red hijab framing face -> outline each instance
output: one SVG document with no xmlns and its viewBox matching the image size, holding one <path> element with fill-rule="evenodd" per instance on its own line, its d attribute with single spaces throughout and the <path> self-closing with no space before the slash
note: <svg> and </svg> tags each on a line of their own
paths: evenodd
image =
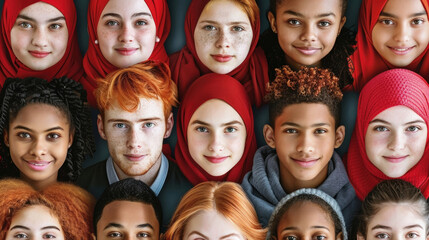
<svg viewBox="0 0 429 240">
<path fill-rule="evenodd" d="M 352 56 L 352 60 L 354 67 L 353 73 L 354 81 L 353 86 L 355 90 L 360 91 L 367 82 L 378 74 L 389 69 L 396 68 L 387 62 L 376 50 L 373 46 L 372 39 L 372 31 L 378 20 L 380 14 L 388 0 L 363 0 L 361 5 L 358 26 L 358 32 L 356 37 L 357 45 L 357 49 Z M 424 51 L 410 64 L 405 68 L 418 73 L 427 79 L 429 79 L 429 56 L 426 56 L 429 46 L 429 44 Z M 429 12 L 429 7 L 428 0 L 420 0 L 427 13 Z"/>
<path fill-rule="evenodd" d="M 79 49 L 75 32 L 76 22 L 76 10 L 73 0 L 41 0 L 5 0 L 3 10 L 1 21 L 1 27 L 2 37 L 0 40 L 1 49 L 0 54 L 0 84 L 3 86 L 5 79 L 13 77 L 19 78 L 32 77 L 37 77 L 49 80 L 66 76 L 77 81 L 83 76 L 82 63 L 82 58 Z M 23 9 L 37 2 L 44 2 L 51 5 L 59 10 L 64 15 L 68 30 L 68 41 L 66 50 L 64 55 L 59 62 L 44 70 L 40 71 L 36 71 L 29 68 L 19 61 L 15 56 L 12 50 L 11 43 L 11 30 L 15 23 L 17 17 L 21 11 Z"/>
<path fill-rule="evenodd" d="M 204 8 L 210 0 L 193 0 L 190 4 L 186 15 L 185 24 L 186 46 L 180 51 L 170 56 L 170 63 L 172 74 L 172 78 L 178 86 L 180 100 L 184 99 L 185 93 L 194 80 L 203 75 L 211 72 L 201 61 L 197 55 L 194 41 L 194 32 L 201 14 Z M 251 103 L 260 106 L 263 102 L 263 97 L 265 94 L 265 86 L 268 81 L 268 65 L 265 54 L 261 48 L 256 48 L 260 32 L 260 26 L 259 11 L 255 15 L 255 21 L 251 23 L 253 32 L 253 37 L 249 52 L 245 60 L 234 70 L 226 74 L 240 81 L 245 88 L 249 96 Z"/>
<path fill-rule="evenodd" d="M 355 129 L 350 143 L 347 158 L 347 169 L 351 182 L 355 189 L 358 197 L 363 200 L 372 188 L 382 180 L 391 179 L 382 172 L 371 163 L 367 156 L 365 148 L 365 137 L 369 123 L 380 113 L 389 108 L 400 105 L 406 106 L 422 117 L 429 127 L 429 85 L 422 77 L 414 72 L 404 69 L 394 69 L 381 73 L 367 83 L 360 94 L 358 106 L 358 110 Z M 426 198 L 429 198 L 429 148 L 426 140 L 425 151 L 420 161 L 405 174 L 400 179 L 407 181 L 420 188 Z"/>
<path fill-rule="evenodd" d="M 88 49 L 84 57 L 83 63 L 86 75 L 84 80 L 82 78 L 82 83 L 87 91 L 89 100 L 91 103 L 95 103 L 93 92 L 97 85 L 97 78 L 104 78 L 109 73 L 119 68 L 112 65 L 103 55 L 99 47 L 94 41 L 98 39 L 97 34 L 97 26 L 102 12 L 109 1 L 110 0 L 91 0 L 88 9 L 88 22 L 89 42 Z M 156 35 L 160 38 L 160 42 L 156 42 L 152 53 L 148 60 L 157 60 L 168 63 L 168 57 L 165 50 L 164 45 L 170 30 L 170 15 L 166 0 L 145 0 L 145 2 L 149 8 L 156 26 Z"/>
<path fill-rule="evenodd" d="M 256 150 L 256 141 L 254 133 L 254 125 L 252 109 L 246 92 L 243 86 L 235 79 L 227 75 L 223 75 L 214 73 L 210 73 L 199 78 L 190 86 L 180 107 L 177 122 L 177 144 L 175 150 L 175 156 L 178 166 L 191 183 L 194 185 L 204 181 L 231 181 L 239 183 L 247 172 L 250 171 L 253 161 L 253 157 Z M 237 164 L 228 172 L 221 176 L 211 176 L 196 163 L 192 158 L 189 152 L 188 147 L 187 132 L 189 123 L 195 111 L 204 103 L 211 99 L 218 99 L 224 101 L 237 111 L 243 120 L 247 133 L 243 155 Z"/>
</svg>

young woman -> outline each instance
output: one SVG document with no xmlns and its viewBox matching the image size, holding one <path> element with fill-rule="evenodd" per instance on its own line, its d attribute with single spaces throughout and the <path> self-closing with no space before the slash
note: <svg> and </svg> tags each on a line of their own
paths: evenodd
<svg viewBox="0 0 429 240">
<path fill-rule="evenodd" d="M 76 19 L 76 12 L 73 0 L 56 1 L 54 0 L 25 0 L 19 1 L 9 0 L 5 0 L 4 3 L 1 21 L 2 36 L 0 40 L 0 44 L 2 51 L 0 51 L 0 85 L 3 86 L 6 78 L 40 77 L 49 80 L 65 76 L 77 81 L 83 76 L 82 64 L 82 59 L 77 42 L 77 37 L 75 33 Z"/>
<path fill-rule="evenodd" d="M 195 80 L 202 75 L 212 72 L 222 74 L 226 74 L 236 79 L 244 85 L 252 104 L 259 105 L 263 104 L 263 97 L 265 93 L 265 85 L 268 81 L 267 62 L 262 49 L 256 47 L 259 37 L 260 27 L 259 10 L 255 0 L 246 0 L 242 1 L 234 0 L 193 0 L 189 6 L 185 21 L 186 46 L 180 51 L 170 56 L 170 66 L 172 70 L 172 79 L 176 82 L 179 92 L 179 99 L 183 100 L 186 91 Z"/>
<path fill-rule="evenodd" d="M 0 132 L 4 133 L 0 146 L 1 162 L 0 160 L 0 177 L 14 177 L 23 179 L 35 188 L 40 190 L 58 181 L 75 181 L 80 172 L 81 165 L 87 154 L 93 153 L 93 139 L 88 111 L 85 103 L 86 99 L 86 92 L 78 82 L 65 78 L 55 79 L 50 82 L 39 78 L 11 79 L 7 80 L 0 94 L 0 105 L 2 106 L 0 114 Z"/>
<path fill-rule="evenodd" d="M 429 197 L 429 173 L 428 137 L 429 105 L 429 85 L 421 76 L 414 72 L 404 69 L 392 69 L 378 75 L 366 84 L 359 97 L 358 110 L 356 124 L 347 155 L 347 169 L 350 180 L 356 191 L 357 196 L 362 200 L 375 185 L 383 180 L 397 178 L 408 181 L 421 190 L 425 197 Z"/>
<path fill-rule="evenodd" d="M 26 239 L 56 239 L 60 240 L 75 239 L 92 239 L 92 216 L 94 201 L 93 197 L 86 191 L 76 186 L 70 184 L 60 183 L 55 184 L 39 192 L 23 181 L 15 179 L 0 180 L 0 204 L 2 207 L 0 210 L 0 238 L 5 240 Z"/>
<path fill-rule="evenodd" d="M 417 72 L 427 80 L 429 77 L 429 58 L 427 55 L 429 39 L 429 22 L 428 15 L 429 5 L 427 0 L 412 0 L 405 3 L 399 0 L 381 0 L 377 1 L 367 0 L 363 0 L 361 5 L 358 28 L 356 51 L 352 56 L 354 81 L 353 85 L 354 89 L 360 91 L 367 82 L 378 74 L 389 69 L 396 68 L 405 68 Z"/>
<path fill-rule="evenodd" d="M 241 240 L 259 240 L 264 238 L 266 231 L 262 229 L 257 219 L 256 213 L 251 205 L 242 189 L 238 184 L 229 182 L 218 183 L 214 182 L 205 182 L 199 184 L 187 192 L 187 193 L 182 199 L 172 219 L 170 226 L 165 235 L 165 240 L 204 239 L 218 240 L 227 238 Z"/>
<path fill-rule="evenodd" d="M 168 7 L 165 0 L 91 0 L 89 4 L 88 17 L 89 46 L 84 58 L 85 78 L 81 81 L 88 93 L 88 98 L 92 106 L 96 106 L 93 92 L 97 85 L 97 78 L 103 78 L 109 73 L 119 68 L 127 67 L 144 61 L 149 59 L 162 61 L 168 63 L 168 57 L 164 48 L 164 43 L 168 35 L 170 28 L 170 17 Z"/>
<path fill-rule="evenodd" d="M 188 179 L 194 185 L 204 181 L 227 181 L 240 182 L 244 176 L 251 168 L 256 147 L 252 109 L 246 92 L 243 86 L 235 79 L 226 75 L 211 73 L 198 78 L 190 87 L 179 109 L 177 124 L 177 134 L 178 138 L 175 153 L 176 162 L 181 170 Z"/>
</svg>

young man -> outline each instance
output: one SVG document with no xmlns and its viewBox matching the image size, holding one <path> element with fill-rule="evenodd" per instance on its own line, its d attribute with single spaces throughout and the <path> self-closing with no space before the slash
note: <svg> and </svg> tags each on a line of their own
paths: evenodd
<svg viewBox="0 0 429 240">
<path fill-rule="evenodd" d="M 160 200 L 163 210 L 163 223 L 161 229 L 165 228 L 168 224 L 170 219 L 182 197 L 192 186 L 180 171 L 176 164 L 167 160 L 166 156 L 162 154 L 163 140 L 169 136 L 173 127 L 173 116 L 171 110 L 176 101 L 177 91 L 176 85 L 171 81 L 169 68 L 165 64 L 149 61 L 142 64 L 134 65 L 133 67 L 121 69 L 108 75 L 105 79 L 100 81 L 95 94 L 100 113 L 97 120 L 97 124 L 100 136 L 107 141 L 110 157 L 106 160 L 96 164 L 84 170 L 77 183 L 98 198 L 106 187 L 113 183 L 126 178 L 133 178 L 142 181 L 151 187 Z"/>
<path fill-rule="evenodd" d="M 245 176 L 242 186 L 257 211 L 259 219 L 263 226 L 267 226 L 271 214 L 278 202 L 289 193 L 302 188 L 316 188 L 325 192 L 337 200 L 343 212 L 346 222 L 350 226 L 354 216 L 360 208 L 360 203 L 350 182 L 340 156 L 333 150 L 342 144 L 345 133 L 345 126 L 339 126 L 340 106 L 342 94 L 338 86 L 338 78 L 334 77 L 329 71 L 315 68 L 304 68 L 297 72 L 293 71 L 286 65 L 282 70 L 278 70 L 276 78 L 269 88 L 270 93 L 269 112 L 270 125 L 264 125 L 264 136 L 268 146 L 264 146 L 256 151 L 252 171 Z"/>
<path fill-rule="evenodd" d="M 100 240 L 115 239 L 139 239 L 158 240 L 160 236 L 160 224 L 162 221 L 162 212 L 160 203 L 155 194 L 148 186 L 141 181 L 133 179 L 124 179 L 109 186 L 103 193 L 97 203 L 94 210 L 93 223 L 95 230 L 96 239 Z"/>
</svg>

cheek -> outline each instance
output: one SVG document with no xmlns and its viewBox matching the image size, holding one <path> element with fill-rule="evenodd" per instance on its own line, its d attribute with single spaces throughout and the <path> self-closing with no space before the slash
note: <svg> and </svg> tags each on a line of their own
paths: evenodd
<svg viewBox="0 0 429 240">
<path fill-rule="evenodd" d="M 195 43 L 195 47 L 198 55 L 202 55 L 209 54 L 208 50 L 214 45 L 217 40 L 217 34 L 213 32 L 208 32 L 208 33 L 204 31 L 195 30 L 194 39 Z"/>
<path fill-rule="evenodd" d="M 251 32 L 245 32 L 247 33 L 238 34 L 233 36 L 232 38 L 234 46 L 236 50 L 241 56 L 243 58 L 247 57 L 252 41 L 253 36 Z"/>
<path fill-rule="evenodd" d="M 200 134 L 194 132 L 188 131 L 187 138 L 188 149 L 192 157 L 195 158 L 194 156 L 195 156 L 202 153 L 206 148 L 208 144 L 206 138 Z"/>
<path fill-rule="evenodd" d="M 25 49 L 30 42 L 30 34 L 28 33 L 24 33 L 24 32 L 12 29 L 11 32 L 11 46 L 13 51 L 16 56 L 18 52 Z"/>
<path fill-rule="evenodd" d="M 365 139 L 365 149 L 369 159 L 371 160 L 372 158 L 387 148 L 388 141 L 388 137 L 381 134 L 379 134 L 367 133 Z"/>
</svg>

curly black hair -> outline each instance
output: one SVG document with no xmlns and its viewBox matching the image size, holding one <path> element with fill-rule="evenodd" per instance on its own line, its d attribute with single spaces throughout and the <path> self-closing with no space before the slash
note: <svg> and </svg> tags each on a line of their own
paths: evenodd
<svg viewBox="0 0 429 240">
<path fill-rule="evenodd" d="M 281 69 L 276 69 L 276 77 L 274 81 L 268 84 L 267 89 L 268 94 L 264 97 L 269 106 L 269 117 L 270 125 L 274 128 L 275 119 L 280 115 L 281 115 L 285 107 L 293 104 L 306 103 L 321 103 L 326 105 L 334 118 L 336 127 L 339 127 L 340 113 L 340 106 L 343 95 L 339 87 L 338 78 L 331 72 L 329 70 L 315 67 L 303 67 L 298 71 L 293 71 L 288 65 L 284 65 Z"/>
<path fill-rule="evenodd" d="M 10 122 L 14 120 L 22 108 L 30 104 L 47 104 L 55 107 L 62 112 L 70 124 L 71 130 L 74 134 L 72 146 L 68 149 L 66 160 L 59 170 L 58 175 L 58 180 L 65 182 L 74 182 L 80 174 L 81 169 L 81 165 L 87 155 L 92 155 L 95 149 L 95 145 L 91 125 L 89 110 L 86 100 L 86 92 L 80 83 L 66 77 L 55 79 L 49 82 L 43 79 L 30 77 L 25 79 L 15 78 L 10 78 L 6 80 L 0 94 L 0 103 L 1 107 L 0 116 L 0 132 L 3 134 L 8 131 Z M 10 150 L 3 140 L 0 143 L 0 153 L 1 157 L 0 166 L 0 177 L 19 177 L 20 173 L 18 169 L 13 163 L 10 154 Z"/>
</svg>

